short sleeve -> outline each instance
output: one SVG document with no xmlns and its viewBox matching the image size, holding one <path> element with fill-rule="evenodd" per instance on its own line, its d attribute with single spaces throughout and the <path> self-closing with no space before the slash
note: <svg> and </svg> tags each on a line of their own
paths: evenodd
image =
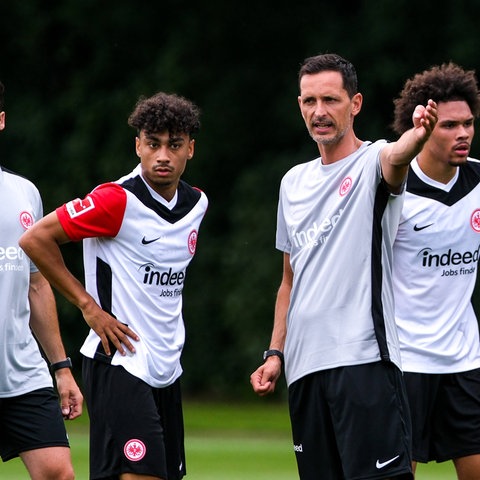
<svg viewBox="0 0 480 480">
<path fill-rule="evenodd" d="M 85 238 L 98 237 L 113 237 L 117 235 L 122 224 L 127 202 L 127 195 L 124 189 L 120 185 L 113 183 L 107 183 L 101 185 L 95 189 L 83 199 L 78 198 L 70 201 L 55 210 L 65 232 L 71 241 L 79 241 Z"/>
</svg>

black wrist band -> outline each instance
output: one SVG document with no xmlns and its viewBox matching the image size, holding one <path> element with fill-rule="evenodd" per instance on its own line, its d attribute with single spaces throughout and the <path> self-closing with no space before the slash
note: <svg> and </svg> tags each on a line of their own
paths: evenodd
<svg viewBox="0 0 480 480">
<path fill-rule="evenodd" d="M 65 358 L 67 359 L 57 362 L 53 363 L 49 366 L 53 373 L 54 372 L 60 369 L 65 368 L 72 368 L 72 363 L 70 357 Z"/>
<path fill-rule="evenodd" d="M 278 350 L 272 349 L 264 351 L 263 357 L 264 361 L 269 357 L 272 356 L 278 356 L 280 359 L 283 366 L 284 363 L 284 356 L 282 352 Z"/>
</svg>

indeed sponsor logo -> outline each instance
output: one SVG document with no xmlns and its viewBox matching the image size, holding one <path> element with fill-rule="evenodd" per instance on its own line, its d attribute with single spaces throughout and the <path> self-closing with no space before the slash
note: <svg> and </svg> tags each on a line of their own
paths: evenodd
<svg viewBox="0 0 480 480">
<path fill-rule="evenodd" d="M 24 271 L 25 265 L 23 262 L 26 257 L 22 249 L 17 246 L 11 246 L 1 247 L 0 245 L 0 272 L 17 272 Z"/>
<path fill-rule="evenodd" d="M 10 260 L 8 261 L 17 260 L 22 260 L 26 257 L 22 249 L 18 247 L 13 246 L 1 247 L 0 245 L 0 260 Z"/>
<path fill-rule="evenodd" d="M 298 444 L 300 445 L 294 445 L 294 452 L 304 453 L 303 452 L 303 444 Z"/>
<path fill-rule="evenodd" d="M 178 286 L 184 284 L 185 275 L 185 271 L 173 272 L 172 268 L 166 271 L 161 271 L 156 269 L 154 264 L 149 263 L 142 266 L 140 270 L 143 272 L 143 283 L 147 285 L 166 286 Z"/>
<path fill-rule="evenodd" d="M 328 234 L 339 220 L 344 210 L 342 207 L 337 213 L 330 217 L 327 217 L 319 224 L 315 221 L 311 227 L 305 230 L 291 232 L 294 244 L 298 248 L 306 247 L 311 248 L 325 242 L 328 237 Z"/>
<path fill-rule="evenodd" d="M 185 271 L 175 272 L 170 268 L 167 270 L 159 270 L 152 262 L 141 266 L 140 270 L 143 276 L 142 283 L 151 286 L 165 287 L 160 290 L 159 297 L 179 297 L 182 293 L 185 276 Z"/>
<path fill-rule="evenodd" d="M 442 267 L 455 266 L 465 264 L 477 263 L 480 255 L 480 245 L 475 251 L 456 252 L 451 249 L 443 253 L 436 253 L 430 248 L 425 248 L 420 251 L 418 255 L 422 257 L 422 267 Z"/>
</svg>

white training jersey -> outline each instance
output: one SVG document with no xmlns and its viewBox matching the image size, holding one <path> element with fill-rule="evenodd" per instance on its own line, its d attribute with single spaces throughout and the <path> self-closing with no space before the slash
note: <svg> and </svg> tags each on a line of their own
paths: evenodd
<svg viewBox="0 0 480 480">
<path fill-rule="evenodd" d="M 470 158 L 467 163 L 459 167 L 457 174 L 447 185 L 436 182 L 425 175 L 414 159 L 409 173 L 405 201 L 394 249 L 394 288 L 396 308 L 396 319 L 398 327 L 404 371 L 424 373 L 448 373 L 465 371 L 480 367 L 480 348 L 478 324 L 471 301 L 477 274 L 477 267 L 480 251 L 480 162 Z"/>
<path fill-rule="evenodd" d="M 0 168 L 0 305 L 0 398 L 18 396 L 41 388 L 54 386 L 46 361 L 43 358 L 29 325 L 30 319 L 30 308 L 28 297 L 30 274 L 38 271 L 18 245 L 19 238 L 33 223 L 42 217 L 43 211 L 40 195 L 36 187 L 28 180 L 5 169 Z"/>
<path fill-rule="evenodd" d="M 135 354 L 120 355 L 112 346 L 113 355 L 107 356 L 96 333 L 92 329 L 80 350 L 85 356 L 116 365 L 121 365 L 130 373 L 156 388 L 164 387 L 173 383 L 182 373 L 180 359 L 185 339 L 185 330 L 182 315 L 182 295 L 187 267 L 195 253 L 199 227 L 207 208 L 207 199 L 204 193 L 181 181 L 177 190 L 177 202 L 171 209 L 158 199 L 144 181 L 138 166 L 133 172 L 116 182 L 100 185 L 82 200 L 76 199 L 57 209 L 57 215 L 66 233 L 72 241 L 83 240 L 86 289 L 103 309 L 131 328 L 140 338 L 139 342 L 132 341 L 136 350 Z"/>
<path fill-rule="evenodd" d="M 391 275 L 392 247 L 401 210 L 403 195 L 391 196 L 382 180 L 379 153 L 386 144 L 383 140 L 374 143 L 366 142 L 355 152 L 342 160 L 329 165 L 323 165 L 321 158 L 293 167 L 284 177 L 281 184 L 277 225 L 276 248 L 289 254 L 294 275 L 287 320 L 287 331 L 285 349 L 285 372 L 288 385 L 311 372 L 342 366 L 370 363 L 381 360 L 390 361 L 400 367 L 400 357 L 395 323 Z"/>
</svg>

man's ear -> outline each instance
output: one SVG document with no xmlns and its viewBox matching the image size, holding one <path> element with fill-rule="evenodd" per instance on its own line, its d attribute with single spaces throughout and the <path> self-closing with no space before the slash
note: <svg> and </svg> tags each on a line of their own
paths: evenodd
<svg viewBox="0 0 480 480">
<path fill-rule="evenodd" d="M 140 140 L 138 136 L 136 137 L 135 138 L 135 147 L 136 153 L 138 157 L 141 157 L 140 154 L 139 150 Z"/>
<path fill-rule="evenodd" d="M 187 158 L 189 160 L 193 157 L 194 153 L 195 145 L 195 140 L 193 139 L 191 139 L 189 143 L 189 150 Z"/>
<path fill-rule="evenodd" d="M 363 97 L 361 93 L 358 93 L 353 96 L 351 100 L 352 106 L 352 113 L 355 117 L 361 110 L 361 109 L 363 101 Z"/>
</svg>

